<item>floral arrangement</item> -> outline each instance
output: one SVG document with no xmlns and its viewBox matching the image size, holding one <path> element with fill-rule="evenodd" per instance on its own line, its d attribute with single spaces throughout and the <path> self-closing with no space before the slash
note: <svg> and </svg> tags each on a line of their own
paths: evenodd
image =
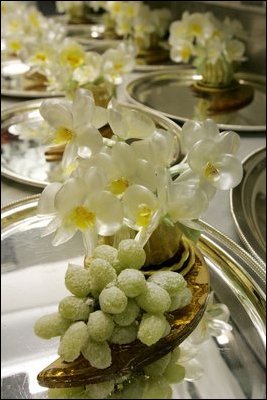
<svg viewBox="0 0 267 400">
<path fill-rule="evenodd" d="M 3 38 L 5 43 L 5 48 L 4 55 L 20 57 L 28 47 L 28 50 L 37 43 L 46 43 L 48 47 L 54 42 L 59 43 L 65 35 L 65 29 L 63 25 L 43 16 L 35 7 L 26 5 L 26 3 L 19 1 L 1 1 L 1 38 Z"/>
<path fill-rule="evenodd" d="M 52 217 L 43 235 L 54 233 L 53 245 L 57 246 L 68 241 L 79 231 L 82 235 L 85 250 L 84 266 L 69 264 L 65 277 L 65 285 L 72 295 L 60 300 L 58 312 L 40 318 L 35 325 L 35 334 L 46 339 L 61 335 L 58 353 L 66 363 L 77 362 L 81 354 L 94 369 L 106 371 L 114 361 L 111 351 L 113 345 L 125 345 L 138 341 L 148 349 L 170 333 L 171 327 L 167 317 L 170 312 L 183 309 L 192 302 L 192 291 L 187 281 L 179 271 L 191 250 L 186 249 L 187 255 L 179 252 L 181 259 L 162 269 L 162 263 L 173 258 L 183 240 L 197 240 L 199 233 L 197 220 L 208 205 L 217 189 L 228 190 L 238 184 L 242 177 L 242 164 L 235 155 L 239 145 L 239 136 L 234 132 L 220 132 L 212 119 L 201 122 L 187 121 L 181 131 L 181 146 L 184 158 L 178 162 L 179 142 L 172 133 L 157 127 L 153 119 L 145 113 L 121 105 L 113 98 L 106 109 L 95 105 L 92 93 L 84 89 L 78 89 L 72 102 L 66 99 L 49 99 L 42 102 L 40 114 L 51 127 L 51 141 L 64 143 L 65 147 L 62 162 L 67 172 L 65 182 L 50 183 L 42 192 L 38 206 L 38 215 Z M 184 357 L 188 343 L 198 343 L 207 338 L 207 331 L 219 336 L 221 329 L 230 329 L 227 321 L 229 314 L 224 306 L 209 304 L 199 331 L 195 333 L 177 349 L 143 369 L 143 377 L 124 376 L 101 383 L 96 383 L 69 389 L 51 389 L 51 396 L 62 395 L 92 397 L 98 391 L 100 398 L 104 398 L 113 390 L 135 390 L 142 381 L 148 393 L 155 389 L 155 381 L 160 379 L 170 396 L 169 383 L 183 380 L 190 371 L 189 360 L 195 357 L 190 352 Z M 114 135 L 108 140 L 101 135 L 99 129 L 108 123 Z M 191 267 L 196 262 L 193 256 Z"/>
<path fill-rule="evenodd" d="M 135 64 L 134 56 L 130 52 L 126 52 L 122 44 L 113 49 L 108 49 L 102 55 L 92 51 L 87 51 L 76 41 L 72 39 L 66 38 L 59 45 L 56 41 L 52 44 L 45 42 L 30 48 L 30 54 L 24 53 L 24 61 L 31 66 L 33 72 L 36 71 L 45 76 L 47 89 L 53 91 L 67 93 L 71 98 L 78 87 L 87 88 L 94 92 L 98 93 L 98 100 L 101 105 L 107 105 L 107 103 L 114 94 L 115 86 L 121 83 L 124 75 L 130 72 L 133 68 Z M 100 98 L 103 91 L 103 99 Z"/>
<path fill-rule="evenodd" d="M 85 3 L 84 1 L 55 1 L 56 9 L 59 13 L 61 13 L 69 15 L 70 19 L 77 18 L 79 19 L 84 17 L 85 9 L 84 7 Z"/>
<path fill-rule="evenodd" d="M 245 60 L 244 54 L 245 50 L 244 40 L 247 38 L 241 23 L 237 19 L 232 20 L 226 17 L 222 22 L 214 16 L 211 12 L 203 14 L 199 13 L 191 13 L 185 12 L 180 20 L 172 22 L 170 26 L 169 44 L 171 48 L 170 52 L 170 56 L 173 61 L 187 63 L 193 60 L 193 64 L 197 67 L 197 71 L 202 75 L 202 84 L 213 87 L 225 87 L 231 84 L 234 78 L 234 73 L 236 65 Z"/>
</svg>

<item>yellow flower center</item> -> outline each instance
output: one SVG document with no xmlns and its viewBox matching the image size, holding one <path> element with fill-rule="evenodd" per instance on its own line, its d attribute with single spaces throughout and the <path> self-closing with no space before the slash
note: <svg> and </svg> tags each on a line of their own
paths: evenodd
<svg viewBox="0 0 267 400">
<path fill-rule="evenodd" d="M 73 132 L 67 128 L 61 127 L 56 130 L 55 135 L 53 141 L 54 144 L 62 144 L 67 143 L 71 140 L 73 136 Z"/>
<path fill-rule="evenodd" d="M 119 71 L 122 69 L 123 64 L 121 62 L 118 62 L 114 63 L 114 70 L 118 72 Z"/>
<path fill-rule="evenodd" d="M 17 40 L 14 40 L 9 42 L 8 46 L 11 51 L 15 53 L 19 52 L 21 50 L 22 46 L 21 42 Z"/>
<path fill-rule="evenodd" d="M 202 28 L 200 24 L 195 23 L 191 25 L 192 32 L 195 36 L 199 36 L 202 32 Z"/>
<path fill-rule="evenodd" d="M 34 12 L 30 14 L 29 17 L 29 22 L 33 27 L 38 28 L 40 25 L 38 17 L 36 13 Z"/>
<path fill-rule="evenodd" d="M 123 177 L 120 178 L 115 180 L 114 180 L 111 182 L 108 188 L 114 195 L 119 195 L 125 192 L 125 191 L 129 185 L 129 182 Z"/>
<path fill-rule="evenodd" d="M 208 162 L 207 163 L 204 169 L 204 174 L 208 179 L 212 179 L 218 177 L 219 177 L 219 172 L 215 166 L 212 163 Z"/>
<path fill-rule="evenodd" d="M 91 227 L 95 224 L 95 215 L 94 213 L 89 211 L 83 206 L 78 206 L 72 210 L 68 216 L 68 221 L 74 223 L 78 229 L 83 230 L 81 231 L 86 230 Z"/>
<path fill-rule="evenodd" d="M 190 56 L 191 53 L 189 49 L 187 48 L 183 48 L 181 51 L 181 55 L 182 59 L 187 60 Z"/>
<path fill-rule="evenodd" d="M 63 51 L 60 56 L 60 60 L 63 65 L 66 64 L 67 64 L 73 68 L 76 68 L 85 63 L 85 56 L 82 50 L 78 48 L 71 48 L 69 49 L 63 50 Z"/>
<path fill-rule="evenodd" d="M 46 56 L 45 52 L 37 52 L 34 56 L 34 58 L 33 56 L 34 60 L 43 62 L 47 61 L 47 54 Z"/>
<path fill-rule="evenodd" d="M 138 226 L 145 227 L 150 223 L 153 213 L 153 211 L 148 205 L 143 203 L 138 206 L 137 214 L 136 219 L 136 223 Z"/>
</svg>

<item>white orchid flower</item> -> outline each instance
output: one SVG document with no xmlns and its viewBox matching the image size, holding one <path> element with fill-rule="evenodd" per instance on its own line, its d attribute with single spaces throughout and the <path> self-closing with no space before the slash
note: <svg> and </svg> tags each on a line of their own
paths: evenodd
<svg viewBox="0 0 267 400">
<path fill-rule="evenodd" d="M 64 184 L 54 184 L 48 185 L 42 193 L 38 206 L 38 215 L 54 215 L 53 219 L 47 227 L 45 234 L 50 234 L 56 232 L 52 243 L 56 246 L 66 242 L 72 238 L 77 231 L 81 231 L 83 236 L 84 243 L 88 256 L 97 244 L 98 235 L 105 236 L 113 235 L 121 227 L 123 218 L 122 209 L 120 202 L 117 198 L 107 191 L 103 191 L 103 182 L 100 174 L 93 167 L 88 173 L 86 179 L 76 178 L 71 178 Z M 95 190 L 88 190 L 91 186 Z"/>
<path fill-rule="evenodd" d="M 102 152 L 91 158 L 87 164 L 87 168 L 91 165 L 96 166 L 103 174 L 106 180 L 105 189 L 117 196 L 122 197 L 129 186 L 135 184 L 143 185 L 153 192 L 156 189 L 157 183 L 156 175 L 153 166 L 148 162 L 146 160 L 138 159 L 131 146 L 123 142 L 119 142 L 114 144 L 114 145 L 110 151 L 105 153 Z"/>
<path fill-rule="evenodd" d="M 138 110 L 128 108 L 121 105 L 113 98 L 108 105 L 108 111 L 109 115 L 108 120 L 111 128 L 115 135 L 116 135 L 121 139 L 125 140 L 134 138 L 135 139 L 141 139 L 151 135 L 156 129 L 154 121 L 150 117 L 143 113 Z"/>
<path fill-rule="evenodd" d="M 64 67 L 67 67 L 73 70 L 85 64 L 86 58 L 86 53 L 83 47 L 80 45 L 75 41 L 68 38 L 64 40 L 59 52 L 58 55 L 59 64 Z"/>
<path fill-rule="evenodd" d="M 211 119 L 207 119 L 203 121 L 195 121 L 189 120 L 185 122 L 182 128 L 181 135 L 181 142 L 182 152 L 186 154 L 192 148 L 194 144 L 203 139 L 209 139 L 207 138 L 213 139 L 219 135 L 219 130 L 215 122 Z"/>
<path fill-rule="evenodd" d="M 175 44 L 175 46 L 171 47 L 170 54 L 170 58 L 174 61 L 178 63 L 180 62 L 187 63 L 188 63 L 191 57 L 194 53 L 194 48 L 192 44 L 189 40 L 182 39 L 178 39 Z"/>
<path fill-rule="evenodd" d="M 241 61 L 245 60 L 244 54 L 245 52 L 245 48 L 244 44 L 241 41 L 234 39 L 227 42 L 226 41 L 225 48 L 225 53 L 226 59 L 230 62 L 237 61 Z"/>
<path fill-rule="evenodd" d="M 122 200 L 124 212 L 124 223 L 132 229 L 138 232 L 135 238 L 143 247 L 153 232 L 157 227 L 159 223 L 162 216 L 159 201 L 155 194 L 151 191 L 145 187 L 140 185 L 131 185 L 125 192 Z"/>
<path fill-rule="evenodd" d="M 177 137 L 170 132 L 166 131 L 162 129 L 157 129 L 150 135 L 142 140 L 139 140 L 132 143 L 131 146 L 134 150 L 137 156 L 148 161 L 153 165 L 155 169 L 162 167 L 167 167 L 171 165 L 175 161 L 176 161 L 179 154 L 179 143 Z"/>
<path fill-rule="evenodd" d="M 87 158 L 101 150 L 103 143 L 103 139 L 98 129 L 106 123 L 106 110 L 95 106 L 94 100 L 92 94 L 88 91 L 83 89 L 79 89 L 76 94 L 72 104 L 64 99 L 60 100 L 53 99 L 45 100 L 40 107 L 40 113 L 45 120 L 54 128 L 52 139 L 52 143 L 57 144 L 66 144 L 62 162 L 64 167 L 68 167 L 78 155 L 83 158 Z"/>
<path fill-rule="evenodd" d="M 238 158 L 231 154 L 225 152 L 225 147 L 227 139 L 220 137 L 218 140 L 204 139 L 196 143 L 189 152 L 187 157 L 188 163 L 193 172 L 198 173 L 203 178 L 216 188 L 223 190 L 228 190 L 239 184 L 242 178 L 242 163 Z"/>
<path fill-rule="evenodd" d="M 225 47 L 225 42 L 218 37 L 216 37 L 207 41 L 205 49 L 206 53 L 206 56 L 212 64 L 214 64 L 221 58 L 223 53 L 224 53 Z"/>
<path fill-rule="evenodd" d="M 130 53 L 125 53 L 118 48 L 116 49 L 108 49 L 103 55 L 102 72 L 103 76 L 106 80 L 115 84 L 119 84 L 123 82 L 122 81 L 123 75 L 132 71 L 135 63 L 134 59 Z"/>
<path fill-rule="evenodd" d="M 90 52 L 86 54 L 85 63 L 85 64 L 77 68 L 73 71 L 73 79 L 78 82 L 79 86 L 83 85 L 89 82 L 93 82 L 100 77 L 102 61 L 102 56 L 99 54 L 95 52 Z"/>
</svg>

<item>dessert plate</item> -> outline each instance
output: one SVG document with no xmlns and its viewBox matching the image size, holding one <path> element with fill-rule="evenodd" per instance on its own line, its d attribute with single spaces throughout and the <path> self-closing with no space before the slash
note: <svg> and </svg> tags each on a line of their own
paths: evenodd
<svg viewBox="0 0 267 400">
<path fill-rule="evenodd" d="M 39 110 L 42 100 L 38 99 L 20 103 L 14 106 L 4 109 L 1 114 L 1 174 L 6 177 L 16 181 L 22 183 L 37 187 L 45 187 L 48 183 L 62 179 L 59 159 L 56 154 L 45 155 L 47 148 L 44 142 L 49 127 L 40 115 Z M 173 133 L 179 144 L 180 127 L 172 121 L 157 112 L 130 104 L 124 104 L 125 107 L 137 109 L 151 117 L 158 126 Z"/>
<path fill-rule="evenodd" d="M 4 207 L 1 214 L 2 234 L 1 238 L 2 254 L 2 266 L 1 270 L 2 286 L 2 399 L 13 398 L 47 398 L 47 390 L 37 384 L 37 374 L 57 357 L 58 338 L 46 341 L 34 336 L 33 325 L 39 317 L 57 310 L 58 302 L 69 293 L 64 286 L 64 278 L 68 263 L 83 263 L 82 238 L 76 235 L 71 241 L 58 247 L 51 247 L 51 237 L 40 237 L 50 219 L 37 217 L 36 212 L 38 195 Z M 265 398 L 265 292 L 249 273 L 254 270 L 255 262 L 248 253 L 229 253 L 216 239 L 211 227 L 200 239 L 198 246 L 204 257 L 208 267 L 211 280 L 211 287 L 218 302 L 226 304 L 230 310 L 232 330 L 226 330 L 216 338 L 210 339 L 199 347 L 198 359 L 203 366 L 204 374 L 200 380 L 194 382 L 186 381 L 178 385 L 173 385 L 173 398 L 222 398 L 237 399 L 241 398 L 260 399 Z"/>
<path fill-rule="evenodd" d="M 15 59 L 3 60 L 1 63 L 1 95 L 5 96 L 21 98 L 32 98 L 55 97 L 64 96 L 63 92 L 48 91 L 41 81 L 37 79 L 31 79 L 27 76 L 27 72 L 29 72 L 30 67 L 17 58 L 13 58 Z"/>
<path fill-rule="evenodd" d="M 266 78 L 255 74 L 241 73 L 235 74 L 239 84 L 252 86 L 254 89 L 254 96 L 252 101 L 247 106 L 230 112 L 219 112 L 211 114 L 207 112 L 207 108 L 212 104 L 208 98 L 196 96 L 196 92 L 192 89 L 192 85 L 200 81 L 202 75 L 198 75 L 192 70 L 181 69 L 173 70 L 167 69 L 144 74 L 141 77 L 135 78 L 126 85 L 126 95 L 128 100 L 136 104 L 141 104 L 153 109 L 161 112 L 166 116 L 182 125 L 187 119 L 202 120 L 209 118 L 213 118 L 221 130 L 231 130 L 248 132 L 262 131 L 266 131 Z"/>
<path fill-rule="evenodd" d="M 261 148 L 249 155 L 243 162 L 243 177 L 241 183 L 230 191 L 230 196 L 231 212 L 241 239 L 256 259 L 266 261 L 266 148 Z"/>
</svg>

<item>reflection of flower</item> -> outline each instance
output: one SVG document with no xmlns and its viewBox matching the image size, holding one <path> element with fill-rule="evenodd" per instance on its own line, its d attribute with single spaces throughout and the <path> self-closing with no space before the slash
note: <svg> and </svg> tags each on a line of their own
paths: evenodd
<svg viewBox="0 0 267 400">
<path fill-rule="evenodd" d="M 233 63 L 239 62 L 245 60 L 244 55 L 245 47 L 243 43 L 240 39 L 245 40 L 245 35 L 241 23 L 236 20 L 231 20 L 227 18 L 222 22 L 217 19 L 212 13 L 204 13 L 206 14 L 196 13 L 190 14 L 185 11 L 181 20 L 173 22 L 170 27 L 170 31 L 169 42 L 171 47 L 170 56 L 173 61 L 178 62 L 189 62 L 193 59 L 194 64 L 203 76 L 203 82 L 215 86 L 226 85 L 230 83 L 233 78 Z"/>
<path fill-rule="evenodd" d="M 176 223 L 190 235 L 190 227 L 196 229 L 197 225 L 194 223 L 206 209 L 216 189 L 227 190 L 240 182 L 242 175 L 241 163 L 234 155 L 239 145 L 238 136 L 233 132 L 220 132 L 215 124 L 210 119 L 202 123 L 187 121 L 182 130 L 182 144 L 187 155 L 181 163 L 172 165 L 177 156 L 178 151 L 176 138 L 166 131 L 157 128 L 152 120 L 138 112 L 121 106 L 114 100 L 109 103 L 107 120 L 104 111 L 99 120 L 100 109 L 95 107 L 91 94 L 84 90 L 79 90 L 72 104 L 65 100 L 46 100 L 41 107 L 41 115 L 55 128 L 52 138 L 68 143 L 63 154 L 63 166 L 70 167 L 75 162 L 77 166 L 69 177 L 86 181 L 88 175 L 97 168 L 99 179 L 104 190 L 117 197 L 124 213 L 124 225 L 136 232 L 136 239 L 143 247 L 163 220 L 173 227 Z M 114 134 L 111 140 L 105 141 L 97 129 L 108 121 Z M 42 195 L 41 200 L 43 212 L 51 212 L 45 208 L 46 197 L 49 192 L 48 188 Z M 109 235 L 108 231 L 100 230 L 100 235 Z M 116 226 L 121 228 L 121 222 L 119 217 Z M 55 201 L 48 197 L 47 205 Z M 57 194 L 53 192 L 56 204 Z M 172 175 L 178 173 L 174 181 Z M 213 150 L 207 153 L 206 148 Z"/>
</svg>

